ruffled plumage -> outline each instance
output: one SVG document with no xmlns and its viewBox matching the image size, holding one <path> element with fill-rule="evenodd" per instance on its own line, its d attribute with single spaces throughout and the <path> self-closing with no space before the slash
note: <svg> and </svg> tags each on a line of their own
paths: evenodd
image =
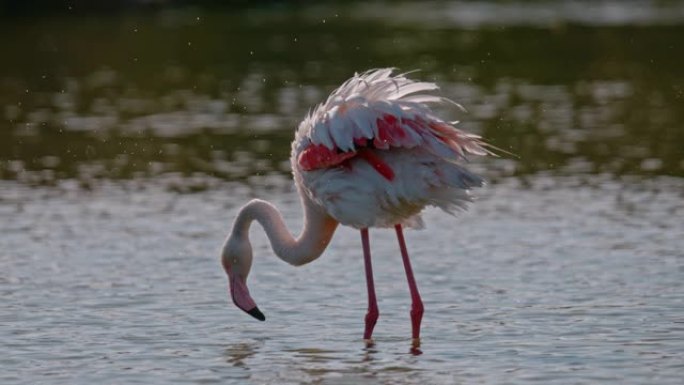
<svg viewBox="0 0 684 385">
<path fill-rule="evenodd" d="M 436 116 L 428 105 L 444 103 L 456 104 L 448 99 L 428 93 L 439 89 L 435 83 L 409 80 L 405 74 L 392 75 L 393 69 L 377 69 L 354 75 L 331 94 L 325 102 L 315 107 L 299 125 L 292 147 L 292 166 L 296 184 L 309 198 L 341 223 L 358 228 L 371 227 L 389 227 L 398 223 L 419 228 L 421 224 L 419 213 L 427 205 L 439 207 L 449 212 L 464 208 L 470 199 L 470 188 L 483 186 L 483 179 L 457 164 L 458 160 L 465 160 L 467 155 L 485 155 L 490 153 L 481 137 L 460 130 Z"/>
</svg>

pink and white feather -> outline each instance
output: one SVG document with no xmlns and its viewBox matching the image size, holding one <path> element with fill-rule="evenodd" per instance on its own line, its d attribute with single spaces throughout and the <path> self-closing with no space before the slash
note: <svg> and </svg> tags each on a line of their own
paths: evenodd
<svg viewBox="0 0 684 385">
<path fill-rule="evenodd" d="M 422 226 L 419 215 L 424 207 L 430 205 L 452 212 L 456 209 L 465 209 L 465 204 L 471 200 L 470 189 L 484 185 L 483 179 L 457 164 L 469 155 L 485 155 L 490 154 L 480 136 L 465 132 L 436 116 L 430 107 L 431 104 L 455 103 L 445 98 L 428 93 L 439 89 L 435 83 L 413 81 L 404 74 L 392 75 L 393 69 L 375 69 L 353 76 L 331 94 L 326 101 L 313 109 L 299 125 L 292 147 L 292 168 L 297 183 L 310 199 L 322 207 L 340 223 L 358 228 L 371 227 L 389 227 L 399 223 L 415 227 Z"/>
</svg>

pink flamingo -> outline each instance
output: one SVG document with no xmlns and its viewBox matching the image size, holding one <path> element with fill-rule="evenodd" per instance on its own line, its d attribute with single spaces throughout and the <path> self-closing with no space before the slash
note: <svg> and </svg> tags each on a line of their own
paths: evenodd
<svg viewBox="0 0 684 385">
<path fill-rule="evenodd" d="M 448 123 L 435 116 L 429 105 L 447 103 L 457 104 L 445 98 L 426 93 L 438 89 L 434 83 L 412 81 L 403 74 L 392 75 L 393 69 L 377 69 L 354 75 L 331 94 L 326 101 L 310 112 L 299 126 L 292 144 L 291 161 L 295 184 L 301 197 L 305 219 L 301 234 L 295 239 L 288 230 L 279 211 L 271 203 L 255 199 L 246 204 L 239 212 L 222 251 L 222 264 L 228 276 L 231 296 L 236 306 L 261 321 L 266 319 L 250 295 L 246 283 L 252 260 L 252 251 L 248 236 L 250 224 L 255 220 L 264 228 L 275 254 L 287 263 L 297 266 L 308 263 L 318 258 L 326 248 L 340 223 L 360 230 L 364 257 L 368 296 L 368 309 L 365 319 L 364 339 L 370 342 L 379 314 L 374 287 L 368 227 L 395 227 L 412 301 L 411 313 L 413 345 L 419 345 L 420 328 L 424 307 L 415 281 L 403 235 L 403 227 L 422 227 L 421 212 L 425 206 L 436 206 L 449 213 L 464 209 L 471 199 L 469 189 L 483 185 L 483 179 L 456 163 L 468 154 L 481 155 L 491 154 L 481 137 L 464 132 L 454 127 L 457 122 Z"/>
</svg>

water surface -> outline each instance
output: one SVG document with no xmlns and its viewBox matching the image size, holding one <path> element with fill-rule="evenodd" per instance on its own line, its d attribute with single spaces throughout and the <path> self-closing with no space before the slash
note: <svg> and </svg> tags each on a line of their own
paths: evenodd
<svg viewBox="0 0 684 385">
<path fill-rule="evenodd" d="M 366 348 L 361 339 L 366 300 L 360 240 L 356 231 L 342 227 L 321 259 L 297 269 L 275 259 L 261 230 L 252 231 L 256 262 L 249 280 L 253 295 L 268 318 L 261 324 L 231 305 L 216 253 L 239 204 L 253 195 L 274 201 L 283 211 L 292 230 L 301 225 L 297 195 L 287 186 L 252 192 L 232 185 L 217 185 L 208 191 L 181 195 L 154 184 L 102 186 L 85 195 L 75 185 L 36 190 L 3 183 L 1 214 L 14 220 L 2 222 L 2 338 L 4 345 L 2 383 L 15 383 L 235 383 L 443 383 L 474 382 L 485 383 L 679 383 L 684 366 L 684 300 L 681 180 L 658 180 L 658 188 L 602 181 L 599 187 L 587 187 L 580 181 L 539 178 L 527 189 L 509 181 L 490 188 L 473 210 L 457 219 L 429 210 L 427 230 L 406 233 L 417 280 L 426 305 L 421 356 L 410 355 L 410 300 L 392 231 L 372 231 L 371 236 L 381 317 L 375 330 L 376 346 Z"/>
</svg>

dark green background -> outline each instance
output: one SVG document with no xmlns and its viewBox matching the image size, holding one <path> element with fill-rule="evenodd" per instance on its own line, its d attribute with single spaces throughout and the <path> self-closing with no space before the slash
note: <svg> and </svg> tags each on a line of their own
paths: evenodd
<svg viewBox="0 0 684 385">
<path fill-rule="evenodd" d="M 238 2 L 220 6 L 211 2 L 198 6 L 159 4 L 154 6 L 87 9 L 75 1 L 72 11 L 59 4 L 40 8 L 3 1 L 0 32 L 0 178 L 35 184 L 51 184 L 70 177 L 88 183 L 99 179 L 144 178 L 162 174 L 208 175 L 224 179 L 243 179 L 252 174 L 288 173 L 289 143 L 298 122 L 308 109 L 354 72 L 381 66 L 423 70 L 411 76 L 440 83 L 442 94 L 463 103 L 470 113 L 443 112 L 464 122 L 463 127 L 487 137 L 490 142 L 519 156 L 484 162 L 492 178 L 549 172 L 553 174 L 605 174 L 615 176 L 684 175 L 684 23 L 676 19 L 650 22 L 587 23 L 570 18 L 521 22 L 491 22 L 473 26 L 434 20 L 411 12 L 417 4 L 397 3 L 347 3 L 265 2 L 254 5 Z M 449 8 L 450 2 L 426 3 L 433 7 Z"/>
</svg>

